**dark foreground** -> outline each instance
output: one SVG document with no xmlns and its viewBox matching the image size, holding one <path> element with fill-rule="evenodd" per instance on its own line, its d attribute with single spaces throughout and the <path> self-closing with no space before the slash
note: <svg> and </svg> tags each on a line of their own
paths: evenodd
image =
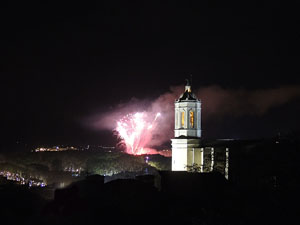
<svg viewBox="0 0 300 225">
<path fill-rule="evenodd" d="M 275 187 L 269 188 L 250 186 L 241 186 L 229 182 L 219 173 L 202 174 L 179 172 L 163 172 L 158 176 L 141 176 L 134 180 L 115 180 L 105 184 L 103 177 L 97 175 L 88 177 L 84 180 L 76 182 L 64 189 L 56 190 L 54 200 L 45 200 L 40 197 L 39 191 L 9 184 L 0 186 L 1 210 L 1 224 L 134 224 L 265 224 L 298 224 L 299 194 L 298 190 Z"/>
</svg>

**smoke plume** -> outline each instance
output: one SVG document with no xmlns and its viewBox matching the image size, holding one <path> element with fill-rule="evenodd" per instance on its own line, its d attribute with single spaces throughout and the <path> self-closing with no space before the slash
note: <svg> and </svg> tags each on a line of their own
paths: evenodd
<svg viewBox="0 0 300 225">
<path fill-rule="evenodd" d="M 271 108 L 278 107 L 300 96 L 300 86 L 286 86 L 270 89 L 259 89 L 255 90 L 237 89 L 226 89 L 216 85 L 212 86 L 203 87 L 198 90 L 194 90 L 195 95 L 202 101 L 202 121 L 208 121 L 215 118 L 230 116 L 237 116 L 253 115 L 260 116 L 266 114 Z M 93 117 L 89 119 L 89 124 L 96 129 L 103 130 L 114 130 L 116 127 L 116 122 L 127 114 L 130 113 L 143 112 L 150 115 L 154 115 L 159 112 L 161 116 L 158 122 L 157 128 L 153 132 L 152 139 L 148 147 L 160 146 L 170 140 L 174 135 L 174 102 L 184 90 L 184 86 L 172 86 L 169 91 L 161 95 L 157 99 L 151 100 L 143 100 L 133 99 L 126 103 L 115 106 L 112 110 Z"/>
</svg>

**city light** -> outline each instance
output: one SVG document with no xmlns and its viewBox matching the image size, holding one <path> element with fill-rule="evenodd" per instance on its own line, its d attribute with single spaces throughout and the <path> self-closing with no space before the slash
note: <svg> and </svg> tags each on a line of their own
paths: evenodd
<svg viewBox="0 0 300 225">
<path fill-rule="evenodd" d="M 48 184 L 42 180 L 38 178 L 32 177 L 26 178 L 22 176 L 22 175 L 18 173 L 14 173 L 9 171 L 0 171 L 0 176 L 5 177 L 7 180 L 14 181 L 21 185 L 27 185 L 30 187 L 34 186 L 37 187 L 44 187 Z"/>
</svg>

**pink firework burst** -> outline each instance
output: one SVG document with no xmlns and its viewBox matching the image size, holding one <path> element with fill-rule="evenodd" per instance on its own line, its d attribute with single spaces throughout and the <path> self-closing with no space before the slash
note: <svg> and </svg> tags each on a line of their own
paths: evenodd
<svg viewBox="0 0 300 225">
<path fill-rule="evenodd" d="M 115 130 L 117 134 L 121 140 L 120 144 L 124 145 L 126 148 L 126 152 L 129 154 L 139 155 L 144 154 L 155 154 L 156 151 L 147 147 L 152 138 L 153 131 L 157 125 L 157 119 L 161 116 L 158 112 L 154 118 L 150 116 L 145 112 L 138 112 L 134 114 L 129 114 L 127 115 L 117 122 L 117 126 Z"/>
</svg>

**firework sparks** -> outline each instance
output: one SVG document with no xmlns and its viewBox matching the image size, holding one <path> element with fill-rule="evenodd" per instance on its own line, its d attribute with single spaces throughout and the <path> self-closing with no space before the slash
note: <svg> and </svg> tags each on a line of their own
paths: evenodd
<svg viewBox="0 0 300 225">
<path fill-rule="evenodd" d="M 153 131 L 157 126 L 157 121 L 161 114 L 157 113 L 154 119 L 149 118 L 149 115 L 144 112 L 138 112 L 134 114 L 129 114 L 127 115 L 117 122 L 117 126 L 115 130 L 117 131 L 117 135 L 119 136 L 121 140 L 120 144 L 123 144 L 126 148 L 126 152 L 130 154 L 138 155 L 145 154 L 153 154 L 153 149 L 147 148 L 147 144 L 148 145 L 152 138 Z"/>
</svg>

